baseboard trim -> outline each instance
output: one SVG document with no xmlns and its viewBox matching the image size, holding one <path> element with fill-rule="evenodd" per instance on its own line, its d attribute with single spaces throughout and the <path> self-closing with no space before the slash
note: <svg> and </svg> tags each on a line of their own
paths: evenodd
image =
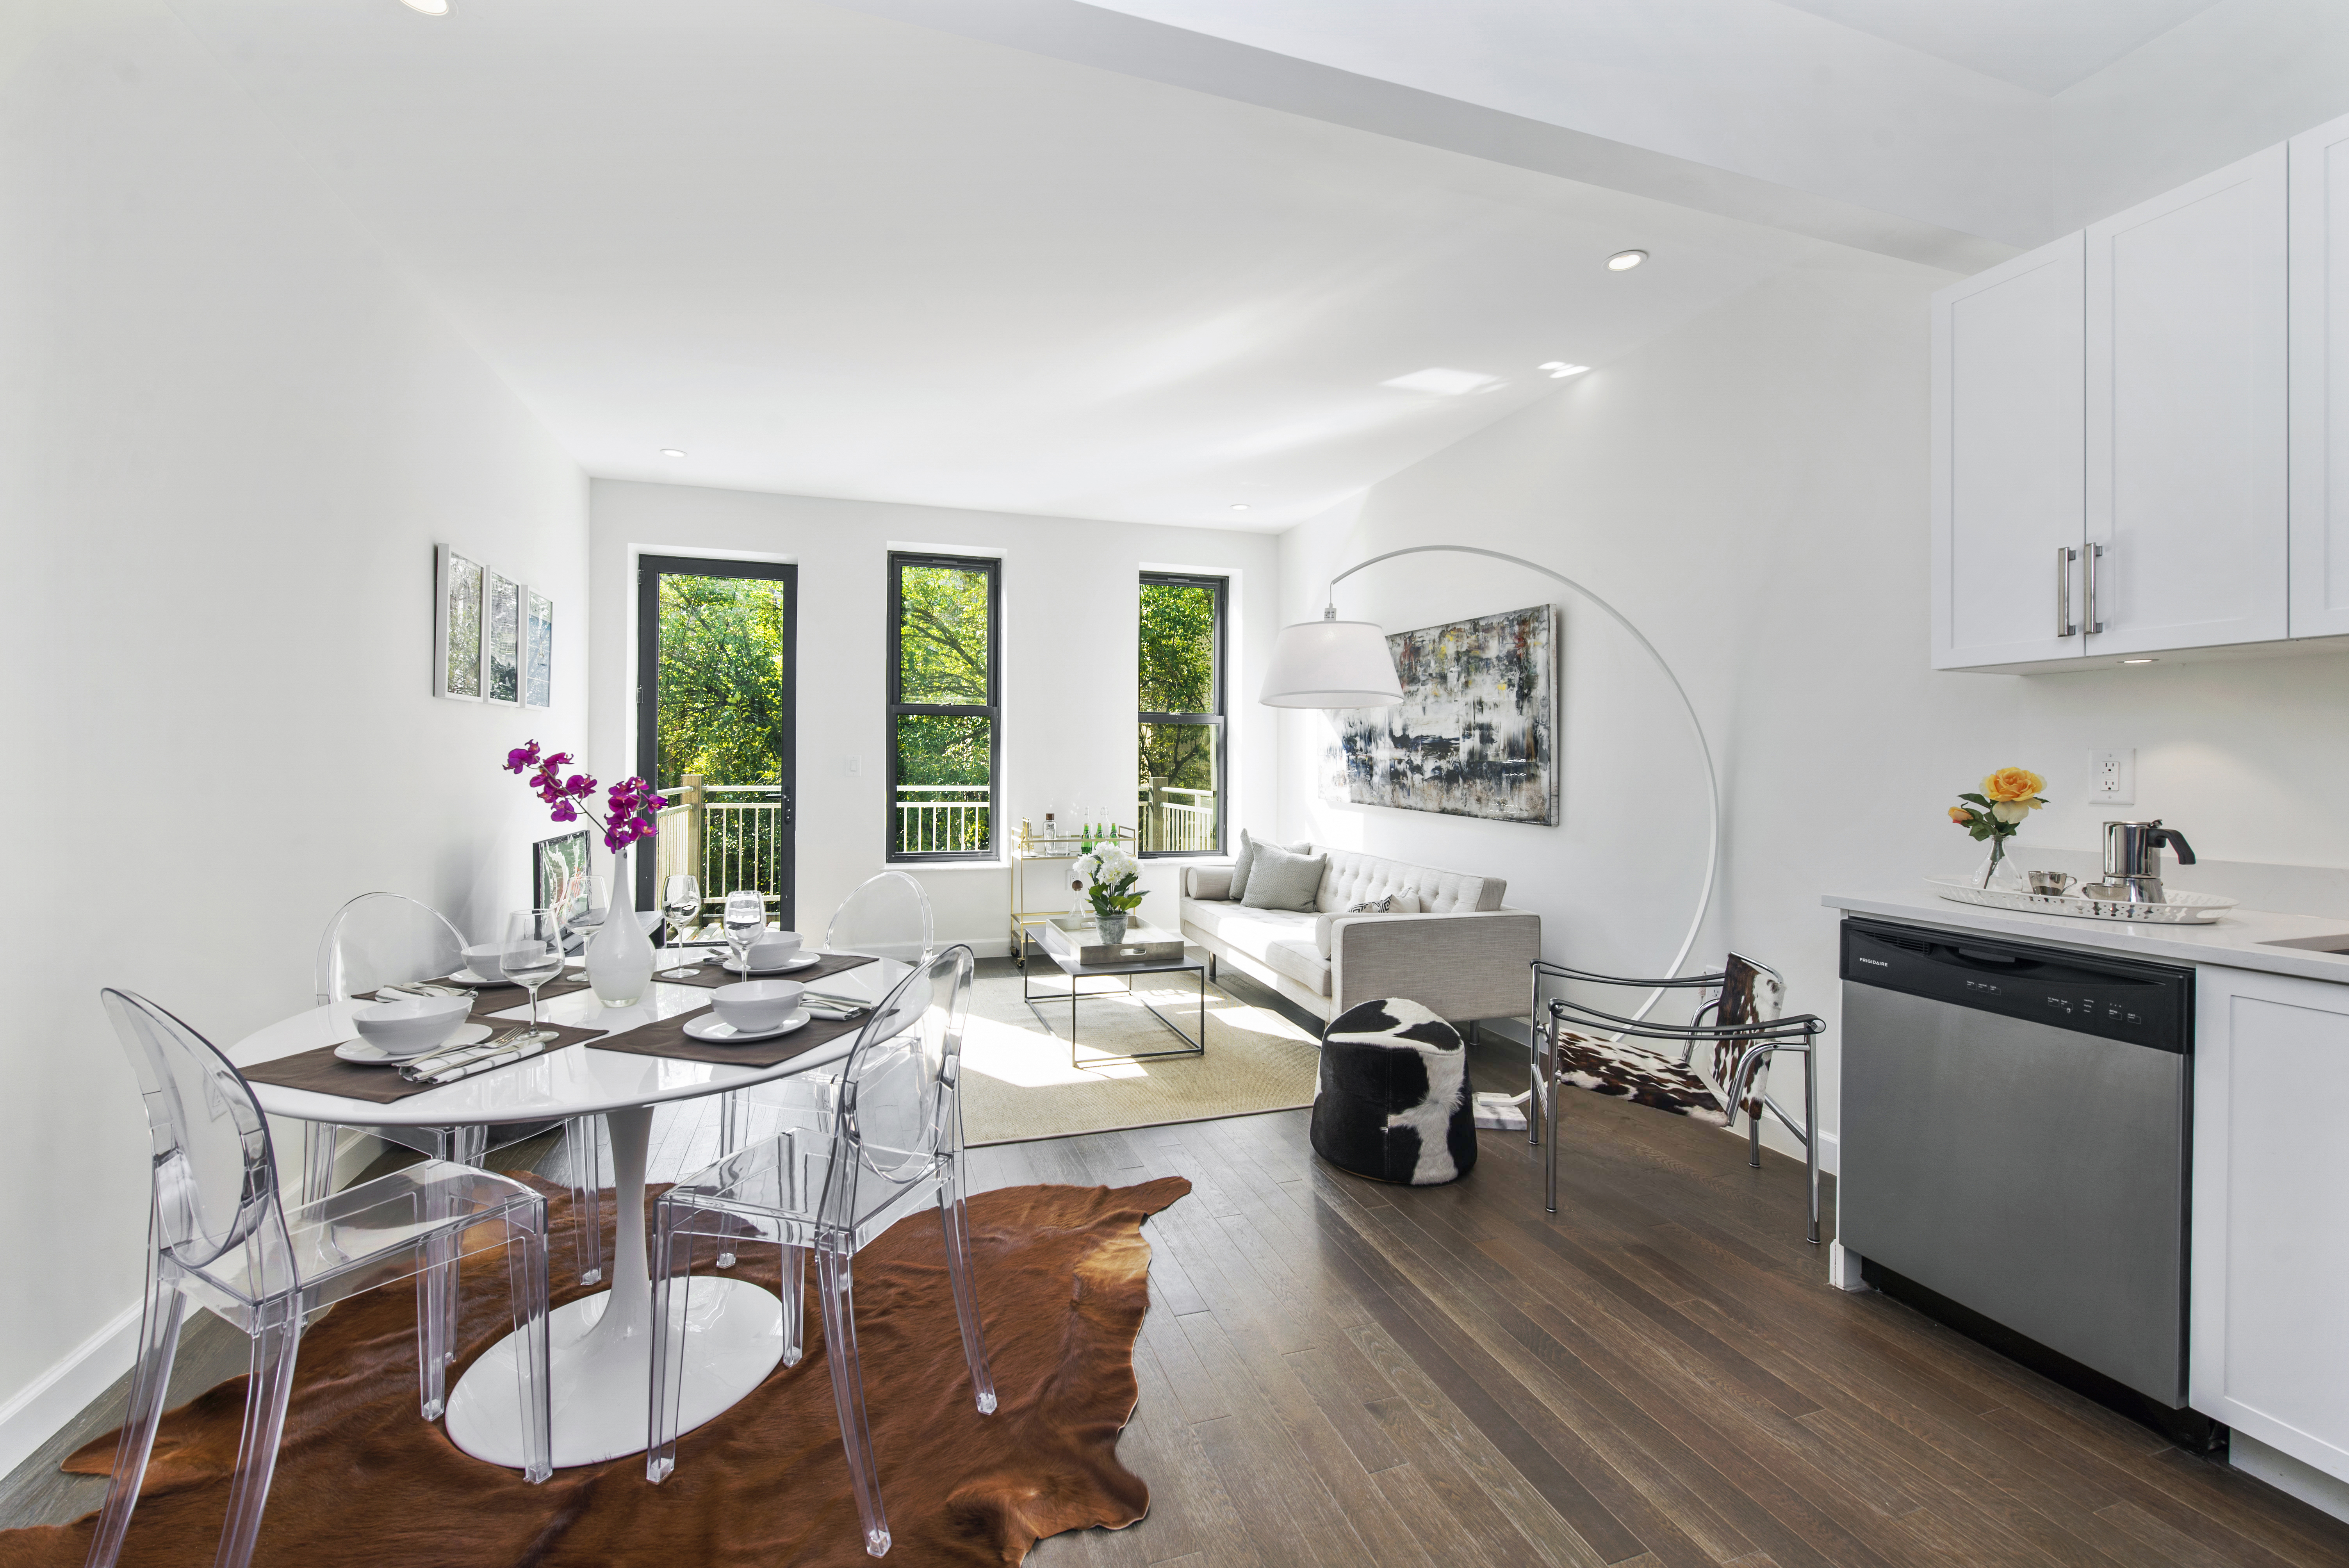
<svg viewBox="0 0 2349 1568">
<path fill-rule="evenodd" d="M 0 1476 L 13 1471 L 131 1369 L 136 1355 L 142 1307 L 135 1302 L 28 1386 L 0 1405 Z"/>
</svg>

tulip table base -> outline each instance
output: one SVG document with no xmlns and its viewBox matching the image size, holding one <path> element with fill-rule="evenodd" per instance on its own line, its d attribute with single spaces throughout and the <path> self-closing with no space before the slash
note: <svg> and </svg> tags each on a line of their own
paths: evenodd
<svg viewBox="0 0 2349 1568">
<path fill-rule="evenodd" d="M 646 1449 L 649 1419 L 652 1299 L 646 1252 L 645 1168 L 651 1113 L 648 1108 L 607 1113 L 618 1212 L 611 1290 L 568 1304 L 550 1315 L 553 1465 L 560 1469 L 609 1460 Z M 783 1343 L 781 1302 L 769 1291 L 738 1279 L 704 1275 L 673 1295 L 672 1311 L 687 1311 L 679 1431 L 692 1430 L 748 1396 L 781 1361 Z M 477 1459 L 519 1470 L 523 1465 L 516 1366 L 518 1337 L 510 1334 L 481 1356 L 450 1393 L 446 1431 L 458 1447 Z"/>
</svg>

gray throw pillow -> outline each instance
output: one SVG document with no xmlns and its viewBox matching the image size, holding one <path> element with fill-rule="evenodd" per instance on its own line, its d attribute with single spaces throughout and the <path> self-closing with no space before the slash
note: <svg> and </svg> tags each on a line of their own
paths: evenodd
<svg viewBox="0 0 2349 1568">
<path fill-rule="evenodd" d="M 1264 844 L 1253 840 L 1246 830 L 1241 830 L 1238 836 L 1239 841 L 1234 862 L 1228 898 L 1237 901 L 1243 901 L 1257 855 L 1262 849 L 1280 847 Z M 1310 848 L 1308 843 L 1301 841 L 1293 846 L 1293 852 L 1303 853 Z"/>
<path fill-rule="evenodd" d="M 1327 855 L 1302 855 L 1271 844 L 1257 845 L 1249 880 L 1241 902 L 1244 907 L 1271 910 L 1312 911 L 1328 865 Z"/>
</svg>

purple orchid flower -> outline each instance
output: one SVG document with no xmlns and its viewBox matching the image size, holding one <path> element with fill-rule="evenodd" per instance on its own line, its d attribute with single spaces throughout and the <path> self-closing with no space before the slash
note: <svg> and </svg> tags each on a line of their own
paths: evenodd
<svg viewBox="0 0 2349 1568">
<path fill-rule="evenodd" d="M 657 825 L 653 814 L 668 804 L 642 779 L 632 775 L 608 787 L 605 817 L 601 820 L 581 804 L 599 788 L 593 775 L 578 772 L 564 776 L 562 769 L 574 759 L 569 752 L 543 753 L 535 739 L 508 752 L 504 766 L 509 772 L 526 775 L 525 783 L 550 810 L 551 821 L 574 822 L 583 816 L 602 832 L 606 849 L 616 853 L 636 842 L 657 834 Z"/>
</svg>

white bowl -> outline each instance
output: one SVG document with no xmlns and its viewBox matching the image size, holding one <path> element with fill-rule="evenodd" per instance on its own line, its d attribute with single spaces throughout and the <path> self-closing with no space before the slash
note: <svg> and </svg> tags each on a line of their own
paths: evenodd
<svg viewBox="0 0 2349 1568">
<path fill-rule="evenodd" d="M 462 951 L 465 970 L 487 981 L 502 981 L 503 975 L 500 964 L 501 948 L 496 943 L 465 947 Z"/>
<path fill-rule="evenodd" d="M 764 1034 L 780 1028 L 799 1004 L 805 987 L 795 981 L 747 981 L 717 987 L 712 994 L 712 1007 L 721 1021 L 743 1034 Z"/>
<path fill-rule="evenodd" d="M 750 945 L 747 962 L 751 971 L 770 971 L 781 968 L 797 956 L 802 944 L 802 936 L 795 932 L 770 932 Z"/>
<path fill-rule="evenodd" d="M 424 1055 L 444 1043 L 467 1022 L 472 1000 L 469 996 L 412 998 L 362 1006 L 354 1010 L 353 1018 L 362 1038 L 393 1058 L 404 1058 Z"/>
</svg>

